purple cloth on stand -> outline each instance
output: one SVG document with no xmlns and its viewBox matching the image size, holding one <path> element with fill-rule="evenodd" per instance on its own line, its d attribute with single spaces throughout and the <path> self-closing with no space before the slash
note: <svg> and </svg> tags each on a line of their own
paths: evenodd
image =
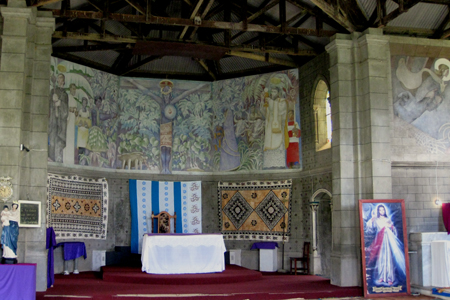
<svg viewBox="0 0 450 300">
<path fill-rule="evenodd" d="M 450 203 L 443 203 L 442 206 L 443 222 L 448 234 L 450 234 Z"/>
<path fill-rule="evenodd" d="M 3 299 L 25 300 L 32 299 L 36 299 L 36 264 L 2 264 L 0 267 L 0 298 Z"/>
<path fill-rule="evenodd" d="M 62 242 L 57 245 L 57 247 L 59 246 L 63 246 L 64 248 L 64 260 L 72 260 L 82 256 L 86 259 L 87 255 L 86 254 L 86 248 L 84 242 Z"/>
<path fill-rule="evenodd" d="M 278 243 L 276 242 L 257 242 L 252 245 L 251 250 L 256 249 L 276 249 L 274 248 L 278 247 Z"/>
<path fill-rule="evenodd" d="M 51 287 L 54 283 L 54 248 L 57 246 L 55 233 L 52 227 L 48 227 L 46 233 L 46 249 L 48 249 L 48 256 L 47 277 L 47 288 Z"/>
</svg>

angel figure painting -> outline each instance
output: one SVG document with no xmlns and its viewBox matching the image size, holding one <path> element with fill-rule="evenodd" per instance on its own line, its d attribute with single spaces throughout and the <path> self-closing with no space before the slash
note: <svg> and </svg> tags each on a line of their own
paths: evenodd
<svg viewBox="0 0 450 300">
<path fill-rule="evenodd" d="M 407 245 L 405 233 L 405 227 L 404 204 L 403 200 L 360 200 L 361 239 L 363 259 L 364 284 L 365 294 L 372 296 L 391 294 L 398 294 L 409 293 L 409 264 L 407 258 Z"/>
<path fill-rule="evenodd" d="M 450 81 L 450 61 L 446 58 L 415 57 L 409 56 L 393 56 L 392 62 L 393 100 L 394 123 L 396 128 L 396 132 L 400 132 L 415 140 L 417 145 L 421 147 L 422 153 L 441 154 L 446 154 L 450 152 L 450 112 L 450 90 L 447 85 Z"/>
</svg>

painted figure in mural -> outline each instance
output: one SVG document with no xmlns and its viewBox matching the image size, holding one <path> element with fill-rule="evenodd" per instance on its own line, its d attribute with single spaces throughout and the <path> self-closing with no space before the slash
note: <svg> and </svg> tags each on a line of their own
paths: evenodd
<svg viewBox="0 0 450 300">
<path fill-rule="evenodd" d="M 150 96 L 160 105 L 161 111 L 160 136 L 161 170 L 161 174 L 171 174 L 172 149 L 173 133 L 173 126 L 172 122 L 177 114 L 177 110 L 175 106 L 176 103 L 193 93 L 209 85 L 209 83 L 201 84 L 194 88 L 186 91 L 175 97 L 173 97 L 173 89 L 174 85 L 172 81 L 168 80 L 163 80 L 159 82 L 161 97 L 152 92 L 148 89 L 130 80 L 133 84 L 146 94 Z"/>
<path fill-rule="evenodd" d="M 367 233 L 376 233 L 372 243 L 367 249 L 368 255 L 369 253 L 368 265 L 372 264 L 375 260 L 375 267 L 372 275 L 373 283 L 376 285 L 384 285 L 391 286 L 395 283 L 397 275 L 402 277 L 406 276 L 405 263 L 405 257 L 403 251 L 403 242 L 397 238 L 397 230 L 387 212 L 386 206 L 380 204 L 372 212 L 372 216 L 366 223 L 365 229 Z"/>
<path fill-rule="evenodd" d="M 79 147 L 80 161 L 80 165 L 82 161 L 92 166 L 101 166 L 107 162 L 108 160 L 102 156 L 102 153 L 108 150 L 107 136 L 105 135 L 101 126 L 101 122 L 117 117 L 116 113 L 109 114 L 102 112 L 102 104 L 103 98 L 100 96 L 95 98 L 95 106 L 90 110 L 91 124 L 86 145 L 86 149 L 90 151 L 85 153 L 84 153 L 83 149 Z M 88 162 L 87 157 L 90 157 Z M 84 143 L 84 140 L 80 141 Z M 87 116 L 87 113 L 84 115 Z"/>
<path fill-rule="evenodd" d="M 100 126 L 100 122 L 108 120 L 116 117 L 118 115 L 115 113 L 111 114 L 107 114 L 103 112 L 102 111 L 102 102 L 103 100 L 101 96 L 95 98 L 95 105 L 91 110 L 91 114 L 92 126 Z"/>
<path fill-rule="evenodd" d="M 225 120 L 223 128 L 223 137 L 221 141 L 220 152 L 220 171 L 231 171 L 237 169 L 240 165 L 240 156 L 237 143 L 236 138 L 234 131 L 233 113 L 230 109 L 225 112 Z"/>
<path fill-rule="evenodd" d="M 450 68 L 450 62 L 446 59 L 438 59 L 434 65 L 434 71 L 427 68 L 423 68 L 418 72 L 413 72 L 408 69 L 405 58 L 401 58 L 398 63 L 396 74 L 402 84 L 407 90 L 398 94 L 394 102 L 394 113 L 410 124 L 421 116 L 426 111 L 434 111 L 443 102 L 444 92 L 450 78 L 449 70 Z M 422 79 L 425 73 L 430 75 L 424 80 Z M 412 92 L 415 90 L 414 95 Z"/>
<path fill-rule="evenodd" d="M 67 122 L 69 110 L 68 95 L 64 89 L 65 81 L 65 77 L 63 74 L 59 74 L 56 79 L 53 75 L 52 82 L 57 85 L 50 91 L 50 116 L 48 125 L 49 139 L 49 158 L 55 162 L 63 162 L 63 151 L 66 146 L 67 126 Z"/>
<path fill-rule="evenodd" d="M 280 82 L 280 78 L 272 78 L 270 87 L 262 93 L 262 100 L 260 104 L 260 109 L 265 119 L 264 157 L 263 168 L 276 168 L 285 166 L 286 158 L 286 149 L 289 142 L 287 135 L 287 126 L 286 122 L 287 108 L 287 103 L 284 97 L 282 99 L 282 88 L 279 86 Z"/>
<path fill-rule="evenodd" d="M 301 135 L 301 132 L 297 123 L 294 118 L 294 111 L 289 109 L 288 116 L 288 129 L 289 145 L 286 151 L 286 167 L 290 168 L 299 163 L 299 139 Z"/>
<path fill-rule="evenodd" d="M 64 153 L 63 162 L 69 164 L 73 164 L 75 159 L 75 126 L 78 101 L 76 96 L 77 88 L 75 84 L 72 82 L 69 86 L 68 103 L 69 109 L 67 121 L 67 126 L 66 147 Z"/>
<path fill-rule="evenodd" d="M 250 109 L 250 113 L 248 117 L 248 122 L 249 126 L 248 131 L 248 141 L 250 146 L 263 135 L 264 131 L 264 122 L 263 117 L 259 109 L 257 109 L 255 105 L 252 105 Z"/>
<path fill-rule="evenodd" d="M 85 96 L 82 99 L 82 107 L 77 112 L 76 124 L 77 128 L 77 140 L 76 138 L 77 143 L 76 148 L 77 154 L 84 153 L 84 149 L 86 149 L 89 135 L 89 129 L 92 125 L 91 117 L 91 113 L 88 107 L 88 100 Z"/>
<path fill-rule="evenodd" d="M 7 205 L 5 205 L 1 214 L 2 228 L 1 241 L 3 252 L 3 259 L 13 259 L 16 263 L 17 255 L 17 246 L 19 231 L 18 223 L 19 219 L 18 204 L 13 202 L 12 206 L 12 210 L 10 212 Z"/>
</svg>

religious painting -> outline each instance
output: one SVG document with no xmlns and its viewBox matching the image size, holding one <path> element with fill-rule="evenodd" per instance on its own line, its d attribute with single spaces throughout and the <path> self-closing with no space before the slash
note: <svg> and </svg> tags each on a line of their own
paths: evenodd
<svg viewBox="0 0 450 300">
<path fill-rule="evenodd" d="M 48 136 L 48 161 L 57 163 L 114 169 L 143 170 L 149 173 L 172 174 L 176 172 L 213 172 L 302 169 L 300 114 L 298 94 L 299 84 L 297 69 L 211 82 L 180 80 L 136 78 L 121 77 L 57 58 L 51 58 Z"/>
<path fill-rule="evenodd" d="M 417 57 L 402 55 L 392 56 L 392 80 L 394 123 L 396 137 L 409 138 L 415 141 L 415 145 L 408 144 L 408 147 L 414 146 L 413 153 L 430 154 L 447 154 L 450 150 L 450 92 L 448 85 L 450 78 L 450 62 L 447 58 L 433 57 Z M 393 145 L 393 155 L 402 158 L 405 147 Z"/>
<path fill-rule="evenodd" d="M 214 82 L 213 86 L 214 108 L 214 120 L 213 125 L 214 137 L 213 141 L 214 151 L 214 163 L 213 170 L 218 171 L 241 171 L 271 169 L 302 169 L 301 147 L 300 112 L 299 108 L 298 91 L 299 84 L 297 69 L 277 72 L 231 79 Z"/>
<path fill-rule="evenodd" d="M 283 180 L 279 181 L 259 181 L 237 182 L 218 182 L 219 219 L 220 227 L 225 240 L 248 240 L 271 241 L 288 241 L 290 234 L 290 215 L 291 209 L 290 202 L 292 191 L 292 180 Z"/>
<path fill-rule="evenodd" d="M 119 77 L 111 74 L 56 58 L 52 58 L 50 74 L 51 79 L 49 109 L 48 137 L 48 155 L 49 161 L 71 165 L 75 164 L 88 166 L 114 168 L 116 160 L 116 139 L 118 127 L 117 101 L 119 86 Z"/>
<path fill-rule="evenodd" d="M 409 264 L 404 199 L 390 199 L 388 200 L 359 200 L 361 243 L 363 271 L 364 291 L 365 297 L 378 297 L 398 295 L 406 295 L 410 293 L 410 287 Z"/>
<path fill-rule="evenodd" d="M 212 116 L 211 83 L 207 82 L 129 78 L 121 78 L 119 104 L 121 108 L 119 119 L 121 126 L 118 137 L 118 156 L 123 169 L 132 167 L 150 170 L 165 174 L 172 174 L 172 171 L 182 171 L 199 172 L 210 171 L 211 159 L 210 155 Z M 142 165 L 131 166 L 136 161 Z"/>
</svg>

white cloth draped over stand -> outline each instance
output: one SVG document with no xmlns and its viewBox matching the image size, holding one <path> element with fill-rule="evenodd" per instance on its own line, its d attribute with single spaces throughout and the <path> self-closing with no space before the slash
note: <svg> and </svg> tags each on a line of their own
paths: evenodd
<svg viewBox="0 0 450 300">
<path fill-rule="evenodd" d="M 221 272 L 225 270 L 225 259 L 224 254 L 226 250 L 222 234 L 148 234 L 144 235 L 141 260 L 142 262 L 142 271 L 153 274 L 185 274 Z"/>
<path fill-rule="evenodd" d="M 431 282 L 432 286 L 439 287 L 450 287 L 450 241 L 438 240 L 440 241 L 431 241 L 431 271 L 432 275 L 431 278 Z"/>
</svg>

